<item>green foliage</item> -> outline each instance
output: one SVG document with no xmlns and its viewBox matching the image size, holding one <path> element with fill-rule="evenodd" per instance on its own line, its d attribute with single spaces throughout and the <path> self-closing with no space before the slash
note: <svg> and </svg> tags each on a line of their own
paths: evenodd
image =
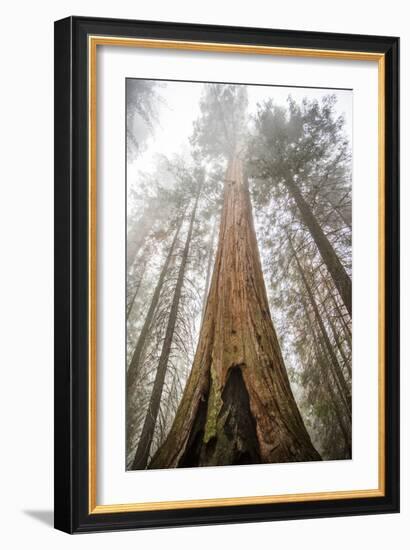
<svg viewBox="0 0 410 550">
<path fill-rule="evenodd" d="M 335 95 L 327 95 L 321 101 L 305 99 L 299 104 L 289 96 L 287 108 L 275 105 L 271 99 L 258 106 L 256 115 L 253 120 L 254 130 L 248 149 L 250 175 L 258 181 L 256 197 L 262 203 L 266 203 L 268 196 L 276 191 L 278 186 L 289 178 L 305 189 L 317 188 L 321 183 L 328 184 L 328 179 L 333 177 L 333 183 L 340 179 L 346 188 L 346 178 L 349 174 L 350 156 L 349 142 L 344 133 L 345 120 L 342 116 L 335 117 Z M 337 192 L 333 184 L 332 193 Z"/>
</svg>

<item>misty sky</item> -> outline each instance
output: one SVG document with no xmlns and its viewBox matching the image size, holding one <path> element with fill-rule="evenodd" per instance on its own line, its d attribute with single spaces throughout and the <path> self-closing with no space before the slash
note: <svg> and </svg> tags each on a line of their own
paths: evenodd
<svg viewBox="0 0 410 550">
<path fill-rule="evenodd" d="M 163 104 L 159 107 L 158 118 L 159 123 L 155 126 L 154 135 L 146 135 L 146 147 L 142 154 L 135 160 L 128 163 L 128 178 L 131 185 L 135 180 L 139 171 L 151 172 L 155 169 L 156 163 L 152 157 L 159 153 L 171 158 L 173 154 L 189 150 L 188 138 L 192 133 L 192 124 L 200 115 L 199 103 L 203 86 L 201 82 L 183 82 L 161 81 L 158 93 L 163 99 Z M 304 97 L 320 100 L 324 95 L 335 94 L 337 98 L 335 108 L 336 114 L 344 114 L 346 123 L 346 132 L 351 142 L 352 122 L 352 92 L 348 90 L 340 90 L 248 85 L 248 112 L 253 115 L 256 111 L 256 104 L 272 97 L 275 104 L 286 106 L 287 97 L 291 95 L 299 103 Z M 140 133 L 147 134 L 147 130 L 141 127 L 134 129 L 136 136 Z"/>
</svg>

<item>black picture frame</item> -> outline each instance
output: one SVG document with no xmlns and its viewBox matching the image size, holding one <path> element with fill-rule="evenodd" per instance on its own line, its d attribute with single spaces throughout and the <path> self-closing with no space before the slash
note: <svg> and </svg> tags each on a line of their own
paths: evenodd
<svg viewBox="0 0 410 550">
<path fill-rule="evenodd" d="M 399 39 L 394 37 L 370 36 L 173 23 L 76 17 L 69 17 L 55 23 L 55 384 L 55 527 L 68 533 L 245 522 L 387 513 L 399 512 Z M 88 432 L 89 428 L 88 323 L 89 306 L 88 237 L 89 210 L 87 185 L 88 177 L 88 77 L 87 40 L 90 35 L 95 35 L 232 44 L 380 53 L 385 56 L 385 287 L 385 495 L 378 497 L 321 500 L 150 511 L 128 511 L 92 514 L 89 510 L 89 475 Z"/>
</svg>

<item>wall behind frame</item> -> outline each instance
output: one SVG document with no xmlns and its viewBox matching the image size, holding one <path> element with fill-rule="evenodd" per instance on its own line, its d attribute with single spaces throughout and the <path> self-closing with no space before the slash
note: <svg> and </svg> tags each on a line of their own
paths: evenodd
<svg viewBox="0 0 410 550">
<path fill-rule="evenodd" d="M 402 152 L 409 149 L 409 111 L 405 98 L 409 95 L 410 32 L 406 23 L 405 4 L 397 0 L 386 3 L 347 0 L 331 6 L 327 0 L 319 0 L 270 3 L 259 0 L 242 4 L 210 0 L 206 3 L 194 3 L 187 0 L 139 2 L 132 0 L 73 0 L 66 5 L 44 0 L 36 3 L 18 1 L 6 5 L 3 30 L 0 36 L 2 56 L 2 85 L 0 89 L 0 115 L 2 122 L 2 142 L 0 224 L 2 268 L 0 272 L 0 331 L 2 343 L 0 353 L 3 381 L 0 387 L 0 416 L 3 422 L 0 467 L 2 529 L 0 539 L 8 542 L 8 548 L 16 548 L 33 541 L 44 548 L 87 548 L 91 535 L 73 538 L 52 529 L 52 412 L 53 320 L 52 316 L 53 242 L 53 21 L 69 15 L 79 15 L 293 29 L 348 33 L 393 35 L 401 37 Z M 239 549 L 251 548 L 257 540 L 292 549 L 305 548 L 344 550 L 365 545 L 377 550 L 393 546 L 399 550 L 406 548 L 410 518 L 409 447 L 409 404 L 410 380 L 408 372 L 402 368 L 402 387 L 402 514 L 396 515 L 239 525 L 92 535 L 101 550 L 110 548 L 117 537 L 120 544 L 152 548 L 204 549 L 232 545 Z M 402 184 L 402 366 L 410 362 L 410 353 L 408 340 L 410 303 L 409 296 L 410 266 L 409 188 Z M 401 180 L 407 182 L 409 175 L 409 163 L 403 154 Z"/>
</svg>

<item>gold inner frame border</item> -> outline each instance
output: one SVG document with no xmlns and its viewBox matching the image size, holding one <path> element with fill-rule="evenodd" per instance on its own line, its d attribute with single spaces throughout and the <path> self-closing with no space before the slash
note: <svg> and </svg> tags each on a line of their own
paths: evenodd
<svg viewBox="0 0 410 550">
<path fill-rule="evenodd" d="M 117 37 L 88 35 L 88 184 L 89 218 L 88 233 L 88 312 L 88 339 L 89 343 L 88 364 L 88 379 L 89 383 L 88 402 L 88 508 L 90 514 L 167 510 L 281 503 L 380 497 L 385 496 L 385 234 L 384 230 L 385 224 L 385 55 L 381 53 L 263 46 L 235 44 Z M 97 46 L 111 46 L 198 51 L 296 57 L 325 58 L 345 60 L 374 61 L 378 63 L 378 273 L 378 299 L 379 303 L 378 334 L 378 433 L 379 437 L 378 454 L 378 488 L 372 489 L 260 496 L 232 497 L 208 499 L 129 503 L 97 505 L 97 454 L 96 450 L 97 426 L 97 371 L 96 334 L 97 312 L 96 296 L 97 236 L 96 228 L 97 218 L 96 206 L 97 180 L 97 130 L 96 126 L 97 102 Z"/>
</svg>

